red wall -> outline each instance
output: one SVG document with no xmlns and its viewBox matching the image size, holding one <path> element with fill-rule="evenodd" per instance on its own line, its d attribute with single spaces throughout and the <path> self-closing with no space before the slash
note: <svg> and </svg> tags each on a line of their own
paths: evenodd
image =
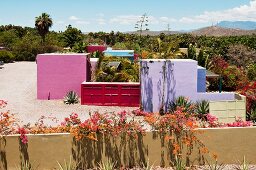
<svg viewBox="0 0 256 170">
<path fill-rule="evenodd" d="M 90 45 L 86 47 L 86 49 L 88 53 L 92 53 L 96 51 L 98 51 L 102 52 L 106 50 L 107 48 L 107 46 L 101 45 Z"/>
<path fill-rule="evenodd" d="M 91 82 L 83 82 L 81 86 L 81 104 L 84 105 L 90 105 L 111 106 L 124 106 L 135 107 L 139 107 L 140 103 L 140 84 L 138 83 L 121 83 Z"/>
</svg>

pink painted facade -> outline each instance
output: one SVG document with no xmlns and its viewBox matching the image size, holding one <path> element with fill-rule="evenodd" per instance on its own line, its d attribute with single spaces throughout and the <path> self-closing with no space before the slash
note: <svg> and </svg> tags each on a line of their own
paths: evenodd
<svg viewBox="0 0 256 170">
<path fill-rule="evenodd" d="M 45 100 L 50 99 L 63 99 L 67 92 L 72 90 L 76 92 L 80 97 L 81 91 L 81 83 L 86 81 L 87 77 L 86 73 L 87 71 L 87 67 L 88 63 L 87 62 L 88 54 L 39 54 L 37 57 L 37 99 Z"/>
</svg>

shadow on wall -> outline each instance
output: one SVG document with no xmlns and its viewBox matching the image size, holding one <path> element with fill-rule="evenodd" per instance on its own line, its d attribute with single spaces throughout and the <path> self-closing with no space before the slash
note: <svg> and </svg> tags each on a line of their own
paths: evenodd
<svg viewBox="0 0 256 170">
<path fill-rule="evenodd" d="M 7 170 L 7 161 L 5 148 L 6 146 L 6 141 L 5 137 L 2 137 L 0 140 L 0 158 L 1 162 L 0 169 Z"/>
<path fill-rule="evenodd" d="M 72 147 L 72 155 L 74 160 L 77 164 L 79 168 L 86 169 L 96 167 L 101 162 L 106 162 L 108 159 L 115 164 L 116 167 L 133 167 L 138 165 L 142 167 L 146 165 L 147 161 L 146 157 L 148 156 L 148 150 L 143 141 L 143 136 L 140 134 L 136 137 L 123 134 L 120 140 L 109 135 L 97 134 L 97 141 L 93 141 L 85 138 L 77 142 L 74 137 Z"/>
<path fill-rule="evenodd" d="M 174 69 L 174 63 L 170 63 L 172 62 L 170 60 L 167 65 L 167 69 L 166 73 L 167 73 L 166 77 L 167 85 L 167 94 L 166 98 L 165 111 L 167 111 L 170 103 L 175 100 L 176 92 L 176 84 Z"/>
<path fill-rule="evenodd" d="M 153 96 L 153 85 L 152 78 L 149 77 L 149 68 L 147 64 L 147 62 L 143 62 L 141 68 L 141 80 L 143 81 L 142 84 L 144 85 L 143 92 L 144 95 L 140 95 L 144 98 L 140 99 L 142 100 L 142 106 L 144 110 L 144 111 L 148 112 L 152 112 L 153 110 L 153 104 L 152 100 Z"/>
</svg>

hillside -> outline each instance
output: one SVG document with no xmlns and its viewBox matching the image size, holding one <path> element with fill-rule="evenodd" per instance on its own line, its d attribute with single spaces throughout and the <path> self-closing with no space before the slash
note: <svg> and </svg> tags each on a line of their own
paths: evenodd
<svg viewBox="0 0 256 170">
<path fill-rule="evenodd" d="M 239 29 L 225 28 L 217 26 L 209 26 L 211 27 L 207 27 L 196 30 L 191 32 L 192 35 L 196 35 L 201 36 L 199 35 L 214 36 L 234 36 L 247 35 L 256 34 L 256 30 L 243 30 Z"/>
<path fill-rule="evenodd" d="M 252 21 L 222 21 L 218 23 L 218 26 L 225 28 L 241 29 L 242 30 L 255 30 L 256 28 L 256 22 Z"/>
</svg>

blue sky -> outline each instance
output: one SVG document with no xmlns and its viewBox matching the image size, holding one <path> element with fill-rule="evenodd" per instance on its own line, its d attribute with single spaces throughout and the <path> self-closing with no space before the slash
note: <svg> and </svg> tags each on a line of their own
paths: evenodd
<svg viewBox="0 0 256 170">
<path fill-rule="evenodd" d="M 16 25 L 29 26 L 33 27 L 35 18 L 43 12 L 50 14 L 54 23 L 52 30 L 58 31 L 65 30 L 66 26 L 69 24 L 80 29 L 84 32 L 106 31 L 108 32 L 112 30 L 117 31 L 133 31 L 136 22 L 142 14 L 146 13 L 149 17 L 149 30 L 166 30 L 169 23 L 171 30 L 189 30 L 211 25 L 223 20 L 245 20 L 256 21 L 256 0 L 89 0 L 8 0 L 0 0 L 0 25 L 12 24 Z"/>
</svg>

